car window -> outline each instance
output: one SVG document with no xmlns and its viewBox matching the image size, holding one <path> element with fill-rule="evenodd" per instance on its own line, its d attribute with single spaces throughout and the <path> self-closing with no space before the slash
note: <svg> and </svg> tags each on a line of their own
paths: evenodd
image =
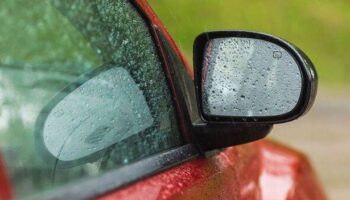
<svg viewBox="0 0 350 200">
<path fill-rule="evenodd" d="M 127 0 L 98 0 L 92 1 L 72 0 L 1 0 L 0 5 L 0 151 L 6 164 L 11 181 L 17 196 L 23 198 L 45 191 L 53 190 L 58 187 L 87 177 L 96 176 L 104 172 L 183 144 L 182 138 L 178 128 L 170 93 L 153 41 L 144 21 Z M 43 115 L 48 107 L 50 111 Z M 51 154 L 49 159 L 45 154 Z"/>
</svg>

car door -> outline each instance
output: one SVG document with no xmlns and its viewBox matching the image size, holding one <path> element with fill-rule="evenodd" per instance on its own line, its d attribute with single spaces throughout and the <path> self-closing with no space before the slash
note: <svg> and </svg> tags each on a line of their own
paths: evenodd
<svg viewBox="0 0 350 200">
<path fill-rule="evenodd" d="M 8 197 L 23 199 L 89 199 L 93 198 L 110 199 L 305 199 L 322 199 L 323 195 L 305 159 L 302 155 L 271 142 L 257 142 L 199 155 L 201 151 L 192 132 L 191 123 L 198 119 L 198 110 L 194 102 L 193 73 L 162 24 L 145 1 L 116 0 L 112 1 L 71 1 L 61 0 L 41 1 L 4 0 L 0 4 L 2 25 L 0 41 L 2 48 L 0 55 L 1 108 L 1 155 L 6 167 L 7 178 L 1 179 L 13 186 L 6 191 Z M 240 139 L 241 143 L 265 137 L 268 129 L 261 128 L 256 136 Z"/>
</svg>

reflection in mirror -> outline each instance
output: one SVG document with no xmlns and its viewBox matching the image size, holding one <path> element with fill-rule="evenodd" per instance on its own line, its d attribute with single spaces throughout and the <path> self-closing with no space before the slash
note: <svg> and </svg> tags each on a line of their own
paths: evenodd
<svg viewBox="0 0 350 200">
<path fill-rule="evenodd" d="M 290 53 L 281 47 L 273 43 L 263 40 L 248 38 L 218 38 L 210 40 L 207 44 L 204 54 L 202 93 L 202 105 L 203 111 L 206 115 L 211 116 L 240 117 L 258 117 L 277 116 L 285 114 L 291 111 L 296 107 L 301 93 L 302 83 L 301 73 L 298 65 Z"/>
<path fill-rule="evenodd" d="M 49 104 L 41 114 L 42 120 L 40 129 L 44 145 L 52 156 L 62 161 L 70 161 L 79 159 L 104 149 L 149 127 L 153 124 L 153 119 L 143 94 L 129 74 L 124 68 L 114 67 L 100 73 L 96 76 L 85 82 L 74 90 L 69 92 L 65 97 L 57 99 L 57 102 Z"/>
</svg>

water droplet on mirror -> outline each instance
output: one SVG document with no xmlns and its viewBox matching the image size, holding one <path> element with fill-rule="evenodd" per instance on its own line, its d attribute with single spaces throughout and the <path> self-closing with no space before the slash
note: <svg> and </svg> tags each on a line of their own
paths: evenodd
<svg viewBox="0 0 350 200">
<path fill-rule="evenodd" d="M 126 164 L 130 161 L 126 158 L 124 159 L 123 160 L 123 164 Z"/>
</svg>

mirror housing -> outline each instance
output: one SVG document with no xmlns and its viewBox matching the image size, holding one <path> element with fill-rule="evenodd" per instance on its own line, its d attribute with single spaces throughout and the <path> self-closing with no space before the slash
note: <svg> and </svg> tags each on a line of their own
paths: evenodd
<svg viewBox="0 0 350 200">
<path fill-rule="evenodd" d="M 217 31 L 204 33 L 197 37 L 194 44 L 194 63 L 195 83 L 199 113 L 203 121 L 213 123 L 232 123 L 242 122 L 271 124 L 287 122 L 295 119 L 306 113 L 313 104 L 317 90 L 317 75 L 313 65 L 309 58 L 299 49 L 293 45 L 283 40 L 273 36 L 261 33 L 242 31 Z M 264 113 L 264 109 L 276 110 L 276 107 L 287 107 L 286 101 L 295 102 L 288 104 L 288 109 L 271 112 L 275 114 Z M 250 81 L 251 84 L 241 83 L 247 79 L 252 79 L 253 76 L 255 82 Z M 243 70 L 247 70 L 245 74 L 238 76 Z M 260 107 L 273 102 L 275 104 L 264 107 Z M 239 85 L 241 87 L 231 87 L 231 84 Z M 269 83 L 274 85 L 274 87 L 266 87 Z M 235 113 L 233 107 L 241 112 Z M 287 60 L 291 65 L 286 67 Z M 296 78 L 288 78 L 295 75 Z M 210 94 L 216 92 L 222 94 Z M 254 108 L 254 104 L 260 105 Z M 238 98 L 244 99 L 245 103 Z M 247 68 L 251 68 L 250 72 Z"/>
<path fill-rule="evenodd" d="M 311 107 L 315 99 L 317 90 L 317 74 L 311 61 L 302 51 L 293 45 L 283 40 L 273 36 L 261 33 L 244 31 L 217 31 L 204 33 L 197 37 L 194 43 L 194 81 L 198 111 L 200 119 L 193 123 L 193 132 L 195 140 L 202 152 L 255 141 L 266 137 L 272 129 L 273 124 L 287 122 L 295 119 L 306 113 Z M 273 112 L 260 112 L 261 107 L 272 102 L 281 106 L 283 102 L 295 98 L 286 109 L 278 109 Z M 286 61 L 292 62 L 293 70 L 282 64 Z M 271 76 L 273 69 L 279 72 Z M 296 78 L 289 78 L 293 72 Z M 248 103 L 242 101 L 242 94 Z M 215 94 L 208 95 L 213 89 Z M 232 83 L 240 87 L 231 87 Z M 235 112 L 234 106 L 241 112 Z M 272 82 L 275 87 L 268 87 Z M 268 109 L 275 109 L 272 104 Z M 272 92 L 276 93 L 271 99 Z M 294 88 L 290 94 L 290 88 Z M 250 107 L 253 103 L 257 105 Z M 283 82 L 288 80 L 290 83 Z M 256 73 L 260 73 L 259 77 Z"/>
</svg>

